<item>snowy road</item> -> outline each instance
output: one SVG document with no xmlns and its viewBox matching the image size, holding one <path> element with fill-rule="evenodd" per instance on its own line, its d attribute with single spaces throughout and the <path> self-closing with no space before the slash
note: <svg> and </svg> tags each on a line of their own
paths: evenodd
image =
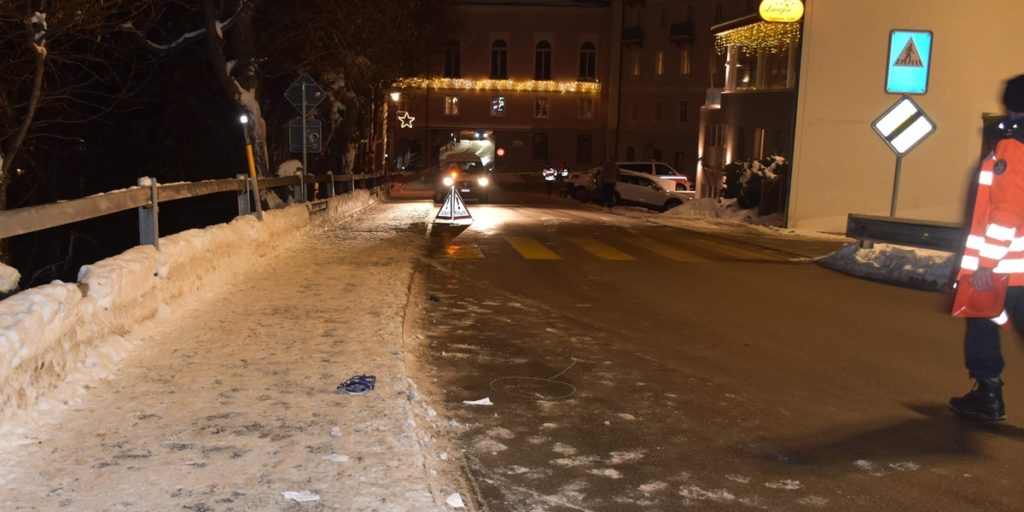
<svg viewBox="0 0 1024 512">
<path fill-rule="evenodd" d="M 1007 424 L 985 427 L 956 418 L 945 409 L 945 400 L 970 386 L 959 358 L 963 323 L 944 314 L 941 296 L 857 279 L 822 268 L 795 256 L 828 245 L 796 239 L 761 239 L 747 232 L 742 240 L 649 224 L 642 214 L 572 209 L 484 206 L 473 210 L 478 222 L 464 231 L 436 231 L 424 302 L 429 348 L 425 355 L 449 413 L 465 426 L 459 437 L 488 511 L 846 510 L 1018 510 L 1020 480 L 1024 475 L 1021 418 L 1024 414 L 1024 391 L 1008 393 L 1008 410 L 1017 411 Z M 1008 368 L 1021 369 L 1024 361 L 1020 343 L 1007 342 Z M 495 405 L 473 407 L 462 402 L 485 397 Z"/>
<path fill-rule="evenodd" d="M 403 321 L 410 278 L 419 256 L 425 251 L 428 203 L 399 205 L 376 205 L 353 217 L 311 227 L 303 239 L 261 263 L 258 272 L 163 312 L 158 326 L 140 329 L 132 335 L 138 346 L 111 378 L 89 391 L 79 405 L 44 418 L 36 444 L 11 448 L 1 455 L 0 510 L 193 510 L 279 510 L 414 511 L 441 510 L 450 490 L 423 421 L 426 410 L 407 379 L 402 349 Z M 363 397 L 335 394 L 335 387 L 351 375 L 375 374 L 378 388 Z M 318 494 L 319 501 L 298 503 L 284 497 L 283 492 Z"/>
</svg>

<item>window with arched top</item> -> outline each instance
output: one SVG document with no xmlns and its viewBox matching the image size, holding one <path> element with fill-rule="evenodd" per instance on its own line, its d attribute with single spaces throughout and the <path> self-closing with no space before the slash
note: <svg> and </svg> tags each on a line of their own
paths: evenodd
<svg viewBox="0 0 1024 512">
<path fill-rule="evenodd" d="M 541 41 L 536 44 L 535 51 L 535 71 L 534 80 L 551 80 L 551 63 L 552 45 L 547 41 Z"/>
<path fill-rule="evenodd" d="M 495 40 L 491 46 L 491 61 L 490 78 L 495 79 L 503 79 L 508 77 L 507 70 L 507 64 L 508 44 L 503 40 Z"/>
<path fill-rule="evenodd" d="M 532 138 L 533 154 L 533 159 L 539 161 L 548 160 L 548 136 L 544 133 L 535 133 Z"/>
<path fill-rule="evenodd" d="M 444 77 L 451 78 L 461 78 L 461 45 L 459 41 L 453 39 L 446 41 L 444 48 Z"/>
<path fill-rule="evenodd" d="M 590 42 L 586 42 L 581 45 L 579 55 L 579 80 L 584 81 L 592 81 L 596 80 L 596 48 L 594 44 Z"/>
</svg>

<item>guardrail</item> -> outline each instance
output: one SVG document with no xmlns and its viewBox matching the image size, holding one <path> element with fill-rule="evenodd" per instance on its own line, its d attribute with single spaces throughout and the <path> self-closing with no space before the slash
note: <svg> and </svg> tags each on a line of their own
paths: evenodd
<svg viewBox="0 0 1024 512">
<path fill-rule="evenodd" d="M 251 178 L 241 175 L 235 178 L 167 184 L 159 184 L 155 179 L 144 177 L 139 179 L 139 186 L 60 202 L 0 211 L 0 239 L 39 231 L 136 208 L 139 210 L 139 224 L 140 244 L 159 246 L 159 204 L 167 202 L 219 193 L 236 192 L 239 215 L 260 214 L 259 203 L 253 203 L 253 190 L 265 190 L 291 186 L 297 202 L 304 203 L 312 210 L 323 209 L 317 196 L 332 197 L 340 191 L 374 187 L 383 184 L 383 174 L 353 174 L 335 175 L 330 172 L 326 175 L 302 175 L 268 178 Z M 318 193 L 319 184 L 327 184 L 323 194 Z M 315 189 L 311 195 L 309 187 Z"/>
<path fill-rule="evenodd" d="M 847 237 L 858 239 L 861 248 L 871 248 L 874 242 L 884 242 L 915 247 L 955 252 L 960 250 L 964 237 L 964 226 L 958 223 L 918 220 L 855 214 L 849 214 L 846 235 Z"/>
</svg>

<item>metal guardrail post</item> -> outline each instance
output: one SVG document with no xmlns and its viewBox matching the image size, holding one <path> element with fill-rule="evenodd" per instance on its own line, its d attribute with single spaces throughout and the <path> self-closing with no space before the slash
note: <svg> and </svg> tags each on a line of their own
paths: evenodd
<svg viewBox="0 0 1024 512">
<path fill-rule="evenodd" d="M 327 175 L 329 179 L 329 191 L 328 189 L 329 197 L 334 197 L 336 194 L 335 182 L 335 178 L 332 171 L 328 171 Z"/>
<path fill-rule="evenodd" d="M 301 172 L 297 174 L 299 179 L 299 183 L 293 187 L 293 190 L 296 202 L 301 203 L 306 202 L 305 199 L 304 173 Z"/>
<path fill-rule="evenodd" d="M 159 221 L 158 184 L 155 178 L 143 177 L 138 179 L 138 186 L 149 186 L 150 190 L 150 197 L 147 205 L 142 206 L 138 208 L 139 218 L 139 227 L 140 245 L 152 245 L 159 250 Z"/>
<path fill-rule="evenodd" d="M 248 177 L 244 174 L 236 174 L 237 179 L 245 180 L 246 186 L 237 192 L 238 215 L 241 216 L 249 215 L 251 213 L 250 202 L 250 192 L 249 187 L 250 185 L 246 179 Z"/>
</svg>

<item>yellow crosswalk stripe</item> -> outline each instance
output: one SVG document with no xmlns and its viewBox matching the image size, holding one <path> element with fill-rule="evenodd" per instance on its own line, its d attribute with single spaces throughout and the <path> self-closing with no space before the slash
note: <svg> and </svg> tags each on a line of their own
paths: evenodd
<svg viewBox="0 0 1024 512">
<path fill-rule="evenodd" d="M 484 259 L 484 254 L 476 243 L 462 243 L 460 244 L 449 244 L 445 246 L 445 257 L 452 259 Z"/>
<path fill-rule="evenodd" d="M 605 260 L 622 261 L 634 260 L 635 258 L 613 247 L 589 237 L 574 237 L 569 239 L 570 242 L 592 255 Z"/>
<path fill-rule="evenodd" d="M 646 237 L 627 237 L 623 239 L 631 244 L 660 255 L 675 261 L 686 262 L 707 262 L 712 260 L 693 253 L 679 249 Z"/>
<path fill-rule="evenodd" d="M 533 260 L 560 260 L 560 257 L 538 241 L 530 237 L 520 236 L 510 236 L 505 238 L 520 255 L 526 259 Z"/>
<path fill-rule="evenodd" d="M 729 245 L 725 243 L 699 239 L 687 239 L 686 243 L 690 245 L 695 245 L 723 255 L 729 257 L 744 260 L 752 260 L 765 261 L 774 259 L 769 256 L 752 250 Z"/>
</svg>

